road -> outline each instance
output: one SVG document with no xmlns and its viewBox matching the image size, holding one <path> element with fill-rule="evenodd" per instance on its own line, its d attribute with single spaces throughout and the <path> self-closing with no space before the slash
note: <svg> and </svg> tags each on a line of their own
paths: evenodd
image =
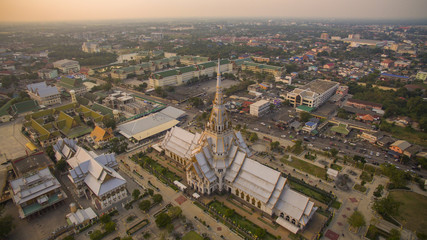
<svg viewBox="0 0 427 240">
<path fill-rule="evenodd" d="M 278 114 L 277 111 L 285 111 L 280 109 L 260 119 L 244 114 L 240 114 L 234 113 L 230 115 L 234 124 L 241 123 L 245 123 L 250 130 L 267 134 L 288 140 L 293 140 L 297 139 L 302 141 L 311 148 L 315 150 L 323 150 L 327 148 L 335 148 L 341 152 L 337 155 L 342 157 L 346 155 L 351 157 L 357 155 L 364 157 L 368 163 L 374 164 L 391 163 L 405 171 L 410 171 L 424 178 L 427 177 L 427 170 L 414 171 L 411 166 L 402 164 L 393 158 L 387 155 L 387 150 L 375 145 L 364 142 L 357 138 L 346 139 L 338 136 L 327 136 L 321 132 L 319 135 L 314 137 L 306 133 L 298 133 L 291 129 L 282 130 L 275 126 L 276 122 L 272 120 L 274 119 L 274 114 Z"/>
</svg>

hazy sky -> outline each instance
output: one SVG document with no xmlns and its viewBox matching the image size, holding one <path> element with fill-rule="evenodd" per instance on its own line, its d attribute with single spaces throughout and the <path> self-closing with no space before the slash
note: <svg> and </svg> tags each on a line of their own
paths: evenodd
<svg viewBox="0 0 427 240">
<path fill-rule="evenodd" d="M 58 21 L 89 20 L 121 19 L 157 18 L 217 17 L 252 17 L 315 18 L 398 19 L 427 19 L 427 0 L 260 0 L 130 0 L 0 0 L 0 22 Z"/>
</svg>

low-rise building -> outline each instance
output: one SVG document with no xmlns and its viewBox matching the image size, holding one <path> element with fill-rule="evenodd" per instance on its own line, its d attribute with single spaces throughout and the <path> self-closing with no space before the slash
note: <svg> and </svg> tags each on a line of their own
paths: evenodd
<svg viewBox="0 0 427 240">
<path fill-rule="evenodd" d="M 301 105 L 307 106 L 313 108 L 317 108 L 329 99 L 335 92 L 339 85 L 339 83 L 327 80 L 322 80 L 318 79 L 311 82 L 302 87 L 295 88 L 293 91 L 288 93 L 286 97 L 295 108 Z"/>
<path fill-rule="evenodd" d="M 128 194 L 126 187 L 126 180 L 115 170 L 118 170 L 118 165 L 114 153 L 98 155 L 94 152 L 90 152 L 81 147 L 78 146 L 76 141 L 69 139 L 61 139 L 53 146 L 57 160 L 65 159 L 70 167 L 70 168 L 68 177 L 75 187 L 74 192 L 80 197 L 84 196 L 88 199 L 90 199 L 97 209 L 103 209 L 126 198 Z"/>
<path fill-rule="evenodd" d="M 368 110 L 373 111 L 377 110 L 382 110 L 382 104 L 375 103 L 367 101 L 356 99 L 348 99 L 346 103 L 345 102 L 345 106 Z"/>
<path fill-rule="evenodd" d="M 57 77 L 58 77 L 58 71 L 55 69 L 42 69 L 37 72 L 39 77 L 39 78 L 48 80 L 53 79 Z"/>
<path fill-rule="evenodd" d="M 269 73 L 273 75 L 274 76 L 281 76 L 285 70 L 285 68 L 283 67 L 276 66 L 264 64 L 255 63 L 253 62 L 245 62 L 241 65 L 241 69 L 243 70 L 247 70 L 260 73 Z"/>
<path fill-rule="evenodd" d="M 397 153 L 402 154 L 404 154 L 402 153 L 412 145 L 408 142 L 403 140 L 398 140 L 390 145 L 390 150 L 391 150 Z"/>
<path fill-rule="evenodd" d="M 54 68 L 58 68 L 60 71 L 61 72 L 66 74 L 71 73 L 75 73 L 80 71 L 80 66 L 78 61 L 77 61 L 65 59 L 61 60 L 54 62 L 53 63 Z"/>
<path fill-rule="evenodd" d="M 40 211 L 58 204 L 60 202 L 67 198 L 65 192 L 61 189 L 61 185 L 57 179 L 51 174 L 48 168 L 44 168 L 44 169 L 14 180 L 10 182 L 13 198 L 12 196 L 13 202 L 18 206 L 19 217 L 22 219 L 35 214 Z"/>
<path fill-rule="evenodd" d="M 75 90 L 74 91 L 77 96 L 85 95 L 83 94 L 87 93 L 87 89 L 85 85 L 83 84 L 82 80 L 78 78 L 74 78 L 62 77 L 59 81 L 58 85 L 59 85 L 60 88 L 62 88 L 69 93 L 70 93 L 71 90 Z"/>
<path fill-rule="evenodd" d="M 260 100 L 250 105 L 250 114 L 254 116 L 260 117 L 267 113 L 268 112 L 270 108 L 270 104 L 269 101 L 265 100 Z"/>
<path fill-rule="evenodd" d="M 93 209 L 89 207 L 85 209 L 77 209 L 75 203 L 71 203 L 70 205 L 71 213 L 67 214 L 66 216 L 68 224 L 74 226 L 74 230 L 78 233 L 80 229 L 86 228 L 85 227 L 90 225 L 95 222 L 98 218 L 97 214 L 93 211 Z"/>
<path fill-rule="evenodd" d="M 149 87 L 153 88 L 157 87 L 172 86 L 176 86 L 181 85 L 186 83 L 192 79 L 197 79 L 204 76 L 212 77 L 216 73 L 216 69 L 217 63 L 213 61 L 195 65 L 173 69 L 154 73 L 150 76 L 149 81 Z M 231 72 L 233 66 L 229 60 L 225 59 L 220 61 L 220 69 L 221 73 L 227 72 Z"/>
<path fill-rule="evenodd" d="M 113 138 L 114 138 L 114 136 L 112 128 L 105 128 L 105 129 L 98 126 L 95 126 L 94 130 L 91 133 L 89 137 L 94 142 L 96 146 L 100 147 L 105 145 L 107 142 Z"/>
<path fill-rule="evenodd" d="M 48 86 L 45 82 L 39 82 L 41 83 L 36 83 L 27 85 L 27 92 L 31 98 L 35 100 L 41 105 L 47 106 L 61 103 L 61 100 L 60 95 L 57 88 L 52 86 Z"/>
</svg>

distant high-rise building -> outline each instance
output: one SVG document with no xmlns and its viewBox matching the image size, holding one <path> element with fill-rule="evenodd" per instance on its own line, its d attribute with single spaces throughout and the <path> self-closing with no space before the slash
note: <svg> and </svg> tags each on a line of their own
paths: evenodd
<svg viewBox="0 0 427 240">
<path fill-rule="evenodd" d="M 151 39 L 154 41 L 159 41 L 163 39 L 163 33 L 153 32 L 155 33 L 151 33 Z"/>
<path fill-rule="evenodd" d="M 360 34 L 349 34 L 348 37 L 350 39 L 360 39 L 361 38 Z"/>
<path fill-rule="evenodd" d="M 320 38 L 324 40 L 328 40 L 329 38 L 329 34 L 327 33 L 321 33 L 321 34 Z"/>
</svg>

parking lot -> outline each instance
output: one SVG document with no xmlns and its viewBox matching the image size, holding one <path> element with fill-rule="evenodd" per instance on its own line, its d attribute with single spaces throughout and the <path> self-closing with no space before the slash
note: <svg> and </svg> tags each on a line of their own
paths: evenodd
<svg viewBox="0 0 427 240">
<path fill-rule="evenodd" d="M 26 149 L 25 145 L 28 141 L 21 132 L 22 124 L 22 118 L 16 120 L 12 122 L 5 123 L 0 125 L 0 131 L 1 135 L 0 140 L 0 146 L 2 146 L 0 153 L 0 164 L 8 160 L 15 159 L 26 155 Z"/>
</svg>

